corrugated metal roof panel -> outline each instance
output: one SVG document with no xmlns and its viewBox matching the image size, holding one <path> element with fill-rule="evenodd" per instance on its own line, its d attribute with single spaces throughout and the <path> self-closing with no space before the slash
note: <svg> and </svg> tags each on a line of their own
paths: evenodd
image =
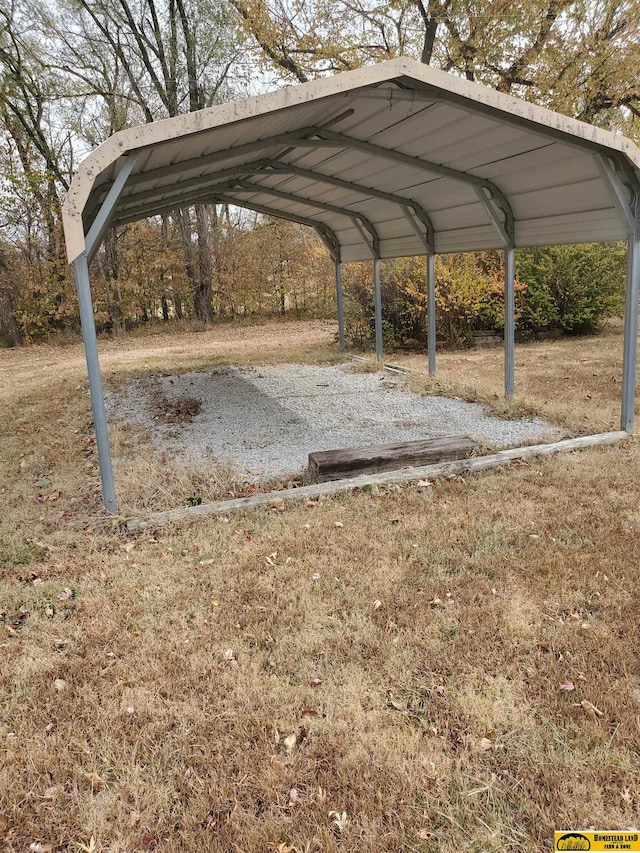
<svg viewBox="0 0 640 853">
<path fill-rule="evenodd" d="M 234 179 L 262 183 L 298 197 L 286 199 L 236 190 L 245 205 L 254 197 L 291 216 L 324 222 L 334 230 L 345 260 L 370 258 L 369 246 L 347 217 L 356 210 L 368 217 L 379 237 L 381 254 L 388 257 L 425 251 L 402 207 L 408 202 L 433 223 L 437 251 L 460 251 L 502 246 L 502 239 L 477 195 L 476 186 L 485 181 L 485 193 L 495 200 L 500 217 L 512 209 L 516 245 L 532 245 L 625 238 L 628 227 L 616 208 L 609 188 L 595 161 L 594 154 L 607 156 L 620 174 L 640 186 L 640 150 L 628 140 L 403 58 L 299 86 L 124 131 L 104 143 L 84 161 L 73 181 L 63 212 L 69 259 L 73 260 L 85 247 L 85 236 L 127 155 L 138 155 L 128 182 L 113 211 L 114 222 L 124 222 L 213 194 L 215 181 L 225 182 L 225 198 L 234 196 L 228 182 Z M 314 201 L 345 208 L 345 216 L 314 205 Z M 320 142 L 312 129 L 342 135 Z"/>
</svg>

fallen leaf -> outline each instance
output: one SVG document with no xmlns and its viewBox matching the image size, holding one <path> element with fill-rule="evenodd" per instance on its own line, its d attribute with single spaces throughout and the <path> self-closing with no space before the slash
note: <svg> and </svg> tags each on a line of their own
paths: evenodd
<svg viewBox="0 0 640 853">
<path fill-rule="evenodd" d="M 485 733 L 485 738 L 489 740 L 494 741 L 497 737 L 495 729 L 491 729 Z"/>
<path fill-rule="evenodd" d="M 53 618 L 54 614 L 54 610 L 51 606 L 47 606 L 45 610 L 45 615 L 49 618 Z"/>
<path fill-rule="evenodd" d="M 559 683 L 559 689 L 567 692 L 572 691 L 576 688 L 571 678 L 567 676 L 564 681 Z"/>
<path fill-rule="evenodd" d="M 298 737 L 296 733 L 292 733 L 292 734 L 288 736 L 284 739 L 283 743 L 288 754 L 292 753 L 298 741 Z"/>
<path fill-rule="evenodd" d="M 84 780 L 94 789 L 100 789 L 105 786 L 106 782 L 96 771 L 92 771 L 83 775 Z"/>
<path fill-rule="evenodd" d="M 276 497 L 269 501 L 268 508 L 277 511 L 284 511 L 286 507 L 284 499 L 280 497 Z"/>
<path fill-rule="evenodd" d="M 378 599 L 374 601 L 373 608 L 375 610 L 377 610 L 383 607 L 383 602 Z"/>
<path fill-rule="evenodd" d="M 344 526 L 344 524 L 340 521 L 336 521 L 335 520 L 334 525 L 336 528 L 343 528 Z"/>
<path fill-rule="evenodd" d="M 310 680 L 310 686 L 315 687 L 316 687 L 322 684 L 323 680 L 319 677 L 315 677 Z"/>
<path fill-rule="evenodd" d="M 567 621 L 571 623 L 577 623 L 583 621 L 578 613 L 573 613 L 568 617 Z"/>
<path fill-rule="evenodd" d="M 154 837 L 148 833 L 143 835 L 139 842 L 138 841 L 137 849 L 141 851 L 148 851 L 152 850 L 156 846 L 156 842 Z"/>
<path fill-rule="evenodd" d="M 54 800 L 57 796 L 63 792 L 63 788 L 60 784 L 47 789 L 42 796 L 44 800 Z"/>
<path fill-rule="evenodd" d="M 431 837 L 432 833 L 428 830 L 426 829 L 422 829 L 417 832 L 418 839 L 419 838 L 422 840 L 427 840 Z"/>
<path fill-rule="evenodd" d="M 45 477 L 40 479 L 36 482 L 36 486 L 43 488 L 49 485 L 50 485 L 50 480 Z"/>
<path fill-rule="evenodd" d="M 218 515 L 216 520 L 220 523 L 226 524 L 230 523 L 230 517 L 226 515 Z"/>
<path fill-rule="evenodd" d="M 70 599 L 74 596 L 74 591 L 70 588 L 66 587 L 64 590 L 57 595 L 57 600 L 61 602 L 66 601 Z"/>
<path fill-rule="evenodd" d="M 289 794 L 289 806 L 291 807 L 300 803 L 300 798 L 299 791 L 295 787 L 291 787 Z"/>
<path fill-rule="evenodd" d="M 66 688 L 67 684 L 65 680 L 61 678 L 54 679 L 53 685 L 54 689 L 58 692 L 63 692 Z"/>
<path fill-rule="evenodd" d="M 6 628 L 7 631 L 10 636 L 16 636 L 19 634 L 18 633 L 11 625 L 7 625 Z"/>
<path fill-rule="evenodd" d="M 52 845 L 48 844 L 44 845 L 38 842 L 34 842 L 30 844 L 29 849 L 33 853 L 50 853 L 53 849 Z"/>
<path fill-rule="evenodd" d="M 205 566 L 213 564 L 215 562 L 214 558 L 204 558 L 198 561 L 200 566 Z"/>
<path fill-rule="evenodd" d="M 487 751 L 491 750 L 493 745 L 492 740 L 486 737 L 482 737 L 478 743 L 479 748 L 483 751 Z"/>
<path fill-rule="evenodd" d="M 584 698 L 581 702 L 576 704 L 577 707 L 582 707 L 583 710 L 588 717 L 595 721 L 599 718 L 603 717 L 604 713 L 600 710 L 592 703 Z"/>
</svg>

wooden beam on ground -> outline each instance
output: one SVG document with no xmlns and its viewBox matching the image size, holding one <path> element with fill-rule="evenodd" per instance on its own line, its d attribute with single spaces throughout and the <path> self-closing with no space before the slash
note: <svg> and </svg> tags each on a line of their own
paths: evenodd
<svg viewBox="0 0 640 853">
<path fill-rule="evenodd" d="M 395 470 L 406 467 L 420 467 L 441 462 L 468 458 L 480 445 L 470 437 L 463 435 L 384 444 L 313 452 L 308 455 L 308 473 L 315 482 L 321 482 L 366 474 Z"/>
<path fill-rule="evenodd" d="M 592 435 L 545 444 L 503 450 L 493 454 L 437 464 L 340 480 L 254 495 L 250 497 L 218 501 L 213 503 L 150 514 L 145 517 L 127 519 L 125 523 L 128 532 L 137 532 L 150 528 L 157 528 L 167 524 L 198 519 L 205 516 L 247 511 L 262 507 L 267 507 L 275 501 L 293 502 L 346 492 L 369 485 L 387 485 L 482 471 L 508 464 L 516 460 L 524 460 L 605 445 L 613 445 L 630 438 L 626 431 L 619 431 Z"/>
</svg>

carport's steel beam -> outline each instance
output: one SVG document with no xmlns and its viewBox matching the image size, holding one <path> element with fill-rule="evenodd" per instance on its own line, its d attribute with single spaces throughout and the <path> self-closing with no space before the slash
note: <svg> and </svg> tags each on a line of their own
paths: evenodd
<svg viewBox="0 0 640 853">
<path fill-rule="evenodd" d="M 504 223 L 494 205 L 491 191 L 486 187 L 474 186 L 478 198 L 484 207 L 501 239 L 504 247 L 504 268 L 505 272 L 504 295 L 504 380 L 505 396 L 509 398 L 515 394 L 515 252 L 513 222 L 513 217 L 506 215 Z"/>
<path fill-rule="evenodd" d="M 338 321 L 339 346 L 341 353 L 345 351 L 345 338 L 344 313 L 342 279 L 342 264 L 339 260 L 335 263 L 336 297 Z"/>
<path fill-rule="evenodd" d="M 427 300 L 428 322 L 428 371 L 430 376 L 435 376 L 436 372 L 436 310 L 435 287 L 435 255 L 431 253 L 427 255 Z"/>
<path fill-rule="evenodd" d="M 88 263 L 93 259 L 112 220 L 114 211 L 137 160 L 137 155 L 129 155 L 122 166 L 99 209 L 85 238 L 85 250 Z"/>
<path fill-rule="evenodd" d="M 635 176 L 626 175 L 622 179 L 617 170 L 608 157 L 602 154 L 598 154 L 594 157 L 602 178 L 606 184 L 619 215 L 627 230 L 629 237 L 635 233 L 636 219 L 634 212 L 634 199 L 638 199 L 640 192 L 636 181 L 632 181 Z M 630 198 L 625 194 L 625 186 L 629 190 Z"/>
<path fill-rule="evenodd" d="M 639 294 L 640 288 L 640 208 L 636 212 L 636 226 L 634 235 L 629 237 L 627 247 L 627 265 L 625 299 L 624 342 L 621 423 L 621 428 L 632 434 L 634 425 L 637 347 Z"/>
<path fill-rule="evenodd" d="M 603 154 L 596 154 L 595 159 L 602 178 L 607 186 L 618 213 L 628 233 L 625 297 L 622 391 L 621 412 L 621 428 L 629 433 L 633 433 L 635 401 L 638 321 L 640 281 L 640 181 L 632 170 L 625 168 L 616 158 Z"/>
<path fill-rule="evenodd" d="M 319 224 L 313 226 L 313 228 L 327 250 L 332 260 L 337 263 L 340 259 L 340 249 L 339 245 L 335 245 Z"/>
<path fill-rule="evenodd" d="M 433 237 L 433 232 L 421 227 L 414 213 L 408 205 L 403 205 L 402 210 L 405 217 L 422 243 L 427 254 L 433 254 L 434 250 Z"/>
<path fill-rule="evenodd" d="M 504 378 L 505 394 L 508 398 L 513 397 L 515 390 L 515 251 L 512 245 L 506 248 L 504 253 L 505 281 L 504 309 L 505 313 L 504 324 Z"/>
<path fill-rule="evenodd" d="M 335 243 L 336 253 L 339 257 L 339 242 L 335 234 L 330 227 L 325 224 L 308 218 L 287 213 L 278 209 L 261 204 L 240 200 L 231 195 L 217 194 L 211 198 L 212 203 L 229 204 L 235 205 L 270 216 L 287 220 L 316 229 L 320 228 L 331 238 L 331 242 Z"/>
<path fill-rule="evenodd" d="M 181 201 L 184 191 L 194 188 L 203 189 L 209 186 L 214 187 L 221 179 L 236 176 L 244 177 L 252 175 L 256 177 L 278 173 L 300 177 L 335 186 L 369 198 L 375 198 L 405 207 L 410 207 L 424 227 L 429 240 L 433 243 L 434 235 L 433 225 L 427 213 L 420 204 L 410 198 L 393 194 L 335 177 L 272 159 L 266 158 L 241 166 L 234 166 L 206 175 L 126 196 L 122 200 L 117 221 L 124 222 L 143 217 L 145 213 L 153 211 L 155 206 L 152 202 L 170 201 L 172 196 L 176 195 L 176 207 Z M 136 214 L 133 218 L 127 219 L 123 218 L 130 212 Z M 183 205 L 190 204 L 189 199 L 185 197 Z M 150 202 L 138 207 L 139 202 Z"/>
<path fill-rule="evenodd" d="M 383 361 L 383 342 L 382 319 L 382 303 L 380 257 L 376 255 L 373 262 L 374 282 L 374 303 L 375 325 L 375 333 L 376 355 L 378 361 Z"/>
<path fill-rule="evenodd" d="M 377 157 L 466 184 L 484 188 L 490 193 L 491 197 L 505 214 L 505 226 L 508 233 L 513 231 L 513 214 L 509 201 L 502 191 L 494 182 L 471 173 L 465 172 L 392 149 L 322 128 L 316 128 L 306 134 L 301 130 L 299 138 L 292 139 L 289 133 L 288 143 L 297 147 L 336 147 L 359 151 L 373 157 Z"/>
<path fill-rule="evenodd" d="M 108 515 L 117 514 L 117 505 L 108 434 L 107 422 L 99 363 L 88 266 L 87 254 L 82 253 L 73 262 L 79 302 L 81 324 L 89 382 L 93 418 L 96 437 L 104 505 Z"/>
<path fill-rule="evenodd" d="M 308 226 L 315 229 L 321 228 L 326 234 L 331 236 L 331 242 L 335 246 L 331 256 L 339 255 L 339 242 L 333 230 L 323 222 L 261 205 L 252 204 L 236 199 L 232 199 L 225 196 L 220 202 L 218 198 L 219 193 L 215 186 L 212 187 L 195 196 L 186 199 L 181 196 L 169 200 L 159 208 L 157 204 L 145 206 L 142 215 L 163 215 L 191 204 L 203 204 L 212 203 L 233 204 L 247 209 L 251 209 L 284 219 Z M 141 219 L 141 211 L 137 211 L 129 216 L 119 216 L 114 221 L 118 224 L 124 224 Z M 129 211 L 123 211 L 124 215 Z"/>
<path fill-rule="evenodd" d="M 279 199 L 303 204 L 346 217 L 352 220 L 364 239 L 363 229 L 367 231 L 370 237 L 365 240 L 373 253 L 379 246 L 379 239 L 376 228 L 367 217 L 357 212 L 335 205 L 286 192 L 267 186 L 240 180 L 228 184 L 215 186 L 216 191 L 220 190 L 225 191 L 238 189 L 259 194 L 271 195 Z"/>
<path fill-rule="evenodd" d="M 486 188 L 476 186 L 474 189 L 479 201 L 485 209 L 495 229 L 498 233 L 504 246 L 508 247 L 514 244 L 513 218 L 506 217 L 504 222 L 493 204 L 493 199 L 488 196 Z"/>
<path fill-rule="evenodd" d="M 411 210 L 406 206 L 402 208 L 406 218 L 425 247 L 427 264 L 427 280 L 428 346 L 428 370 L 430 377 L 435 375 L 436 369 L 435 304 L 435 263 L 433 237 L 428 231 L 423 232 Z"/>
<path fill-rule="evenodd" d="M 191 170 L 200 169 L 209 165 L 236 157 L 254 153 L 270 148 L 284 148 L 291 147 L 300 136 L 304 136 L 315 131 L 321 132 L 321 128 L 311 127 L 267 137 L 216 151 L 203 155 L 172 163 L 131 176 L 130 183 L 136 185 Z"/>
<path fill-rule="evenodd" d="M 359 221 L 355 221 L 355 225 L 362 239 L 372 256 L 372 257 L 376 257 L 379 252 L 379 239 L 376 238 L 375 243 L 371 238 L 371 237 L 365 230 Z"/>
</svg>

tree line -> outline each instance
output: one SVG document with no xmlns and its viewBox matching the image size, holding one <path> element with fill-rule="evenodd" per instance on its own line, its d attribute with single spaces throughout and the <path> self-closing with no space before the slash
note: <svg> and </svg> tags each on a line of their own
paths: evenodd
<svg viewBox="0 0 640 853">
<path fill-rule="evenodd" d="M 10 345 L 79 325 L 74 286 L 64 251 L 60 208 L 78 161 L 112 134 L 133 125 L 177 115 L 278 86 L 301 82 L 405 54 L 450 72 L 636 138 L 640 116 L 640 5 L 634 0 L 530 0 L 525 4 L 492 0 L 198 0 L 13 0 L 0 6 L 0 168 L 0 342 Z M 271 311 L 328 312 L 332 299 L 331 266 L 318 241 L 303 228 L 219 206 L 200 205 L 110 231 L 93 265 L 96 320 L 100 328 L 116 330 L 154 318 L 195 318 L 205 323 L 218 316 Z M 539 280 L 550 257 L 529 268 L 528 277 Z M 365 273 L 353 281 L 354 293 L 367 281 Z"/>
</svg>

